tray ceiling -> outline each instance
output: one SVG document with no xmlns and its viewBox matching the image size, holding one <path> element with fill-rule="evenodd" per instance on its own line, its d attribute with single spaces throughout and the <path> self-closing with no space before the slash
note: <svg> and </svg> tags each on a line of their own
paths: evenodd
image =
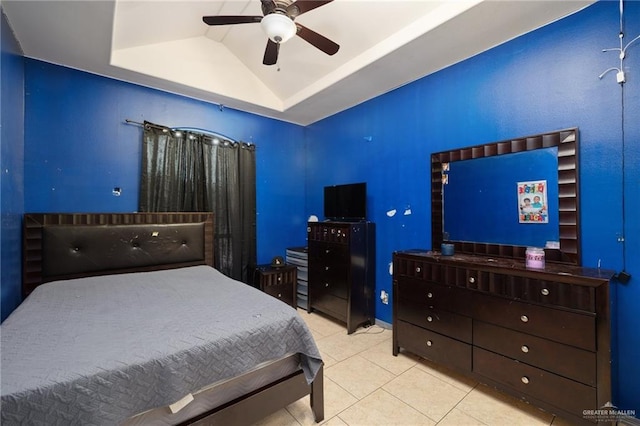
<svg viewBox="0 0 640 426">
<path fill-rule="evenodd" d="M 262 59 L 267 40 L 259 23 L 212 27 L 201 22 L 204 15 L 262 15 L 259 0 L 197 1 L 139 0 L 3 1 L 2 6 L 24 52 L 25 56 L 159 89 L 298 124 L 307 125 L 434 72 L 582 9 L 594 2 L 578 0 L 445 1 L 427 0 L 337 0 L 299 16 L 295 21 L 337 42 L 341 48 L 334 56 L 328 56 L 297 36 L 281 46 L 277 66 L 264 66 Z"/>
</svg>

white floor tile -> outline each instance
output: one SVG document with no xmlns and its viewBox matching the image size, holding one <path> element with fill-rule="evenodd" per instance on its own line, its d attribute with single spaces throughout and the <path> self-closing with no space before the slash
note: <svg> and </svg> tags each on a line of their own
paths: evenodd
<svg viewBox="0 0 640 426">
<path fill-rule="evenodd" d="M 347 336 L 346 325 L 320 314 L 312 313 L 299 309 L 299 313 L 313 334 L 325 364 L 324 394 L 325 408 L 325 419 L 321 424 L 329 426 L 373 426 L 377 425 L 426 426 L 504 426 L 568 425 L 568 423 L 536 408 L 410 353 L 401 352 L 397 357 L 392 355 L 392 331 L 378 326 L 358 329 L 355 333 Z M 309 404 L 309 397 L 305 397 L 260 422 L 258 426 L 306 426 L 315 424 Z"/>
</svg>

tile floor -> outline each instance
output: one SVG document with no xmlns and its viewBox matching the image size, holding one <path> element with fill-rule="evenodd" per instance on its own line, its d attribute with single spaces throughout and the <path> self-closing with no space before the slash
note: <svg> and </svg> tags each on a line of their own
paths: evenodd
<svg viewBox="0 0 640 426">
<path fill-rule="evenodd" d="M 324 393 L 325 407 L 325 419 L 322 424 L 330 426 L 347 425 L 351 426 L 390 425 L 412 426 L 417 425 L 461 426 L 466 425 L 540 425 L 569 426 L 568 422 L 471 380 L 439 367 L 414 355 L 403 353 L 396 357 L 392 355 L 392 330 L 376 326 L 361 328 L 351 335 L 347 335 L 345 326 L 319 314 L 299 310 L 314 336 L 325 363 Z M 309 405 L 310 400 L 306 397 L 277 412 L 260 422 L 257 426 L 294 426 L 315 424 Z"/>
</svg>

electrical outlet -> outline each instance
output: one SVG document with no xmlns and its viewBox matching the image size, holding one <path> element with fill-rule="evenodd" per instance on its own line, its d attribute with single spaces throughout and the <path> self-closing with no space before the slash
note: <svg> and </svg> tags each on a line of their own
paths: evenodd
<svg viewBox="0 0 640 426">
<path fill-rule="evenodd" d="M 387 292 L 383 290 L 382 290 L 380 294 L 380 298 L 383 304 L 388 304 L 389 302 L 389 296 Z"/>
</svg>

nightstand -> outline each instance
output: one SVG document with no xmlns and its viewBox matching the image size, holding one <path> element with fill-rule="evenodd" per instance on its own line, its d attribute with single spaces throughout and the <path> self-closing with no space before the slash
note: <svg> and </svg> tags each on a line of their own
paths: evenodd
<svg viewBox="0 0 640 426">
<path fill-rule="evenodd" d="M 269 264 L 257 265 L 254 270 L 253 285 L 268 294 L 279 299 L 295 308 L 297 307 L 297 300 L 296 296 L 297 286 L 297 268 L 293 265 L 286 265 L 279 267 L 274 267 Z"/>
</svg>

